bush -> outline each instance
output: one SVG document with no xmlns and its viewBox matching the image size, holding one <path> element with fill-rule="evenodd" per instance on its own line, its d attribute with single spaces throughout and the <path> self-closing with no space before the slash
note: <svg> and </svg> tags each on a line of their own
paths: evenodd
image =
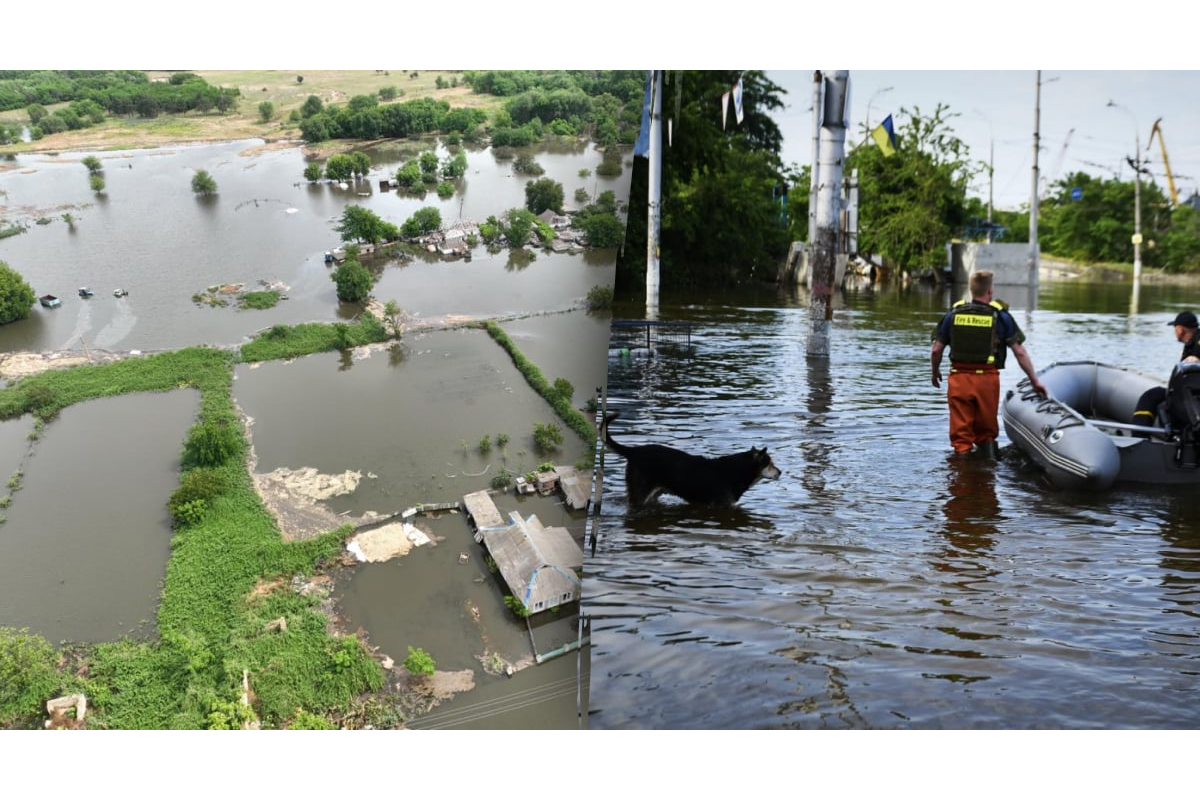
<svg viewBox="0 0 1200 800">
<path fill-rule="evenodd" d="M 322 716 L 300 709 L 299 709 L 289 725 L 287 726 L 289 730 L 337 730 L 337 726 Z"/>
<path fill-rule="evenodd" d="M 547 452 L 556 448 L 563 443 L 564 436 L 560 427 L 553 423 L 535 423 L 533 436 L 535 444 L 540 451 Z"/>
<path fill-rule="evenodd" d="M 240 297 L 240 305 L 243 308 L 258 309 L 266 309 L 274 307 L 278 303 L 281 298 L 281 292 L 274 290 L 266 291 L 247 292 Z"/>
<path fill-rule="evenodd" d="M 4 261 L 0 261 L 0 325 L 13 321 L 27 318 L 30 312 L 30 308 L 36 303 L 37 299 L 35 292 L 19 273 L 8 266 Z"/>
<path fill-rule="evenodd" d="M 177 524 L 193 524 L 202 518 L 207 509 L 208 502 L 223 492 L 226 487 L 226 480 L 223 474 L 215 470 L 207 468 L 197 468 L 184 473 L 181 478 L 180 485 L 172 494 L 168 502 L 168 507 Z"/>
<path fill-rule="evenodd" d="M 489 435 L 484 435 L 480 440 L 478 445 L 480 453 L 485 454 L 489 452 L 491 448 L 491 439 Z"/>
<path fill-rule="evenodd" d="M 567 379 L 559 377 L 555 379 L 553 386 L 555 393 L 569 402 L 573 398 L 574 392 L 574 387 Z"/>
<path fill-rule="evenodd" d="M 513 475 L 507 469 L 503 469 L 491 479 L 490 486 L 493 490 L 502 491 L 511 486 L 514 480 Z"/>
<path fill-rule="evenodd" d="M 531 612 L 519 599 L 511 595 L 506 595 L 504 598 L 505 605 L 517 616 L 523 618 L 529 617 Z"/>
<path fill-rule="evenodd" d="M 612 286 L 604 285 L 597 285 L 588 291 L 587 298 L 587 306 L 589 311 L 604 310 L 611 310 L 614 297 L 614 291 Z"/>
<path fill-rule="evenodd" d="M 432 676 L 436 670 L 436 665 L 434 659 L 426 652 L 422 649 L 408 646 L 408 657 L 404 660 L 403 665 L 410 674 L 417 676 Z"/>
<path fill-rule="evenodd" d="M 0 627 L 0 728 L 10 728 L 30 724 L 44 712 L 44 702 L 58 694 L 64 682 L 55 669 L 59 656 L 44 638 L 25 629 Z"/>
<path fill-rule="evenodd" d="M 336 292 L 338 300 L 342 302 L 363 302 L 368 299 L 374 280 L 369 270 L 358 261 L 348 257 L 342 264 L 332 271 L 331 276 L 337 287 Z"/>
<path fill-rule="evenodd" d="M 240 451 L 241 439 L 230 423 L 215 421 L 205 421 L 195 425 L 190 429 L 185 446 L 182 460 L 184 468 L 220 466 Z"/>
</svg>

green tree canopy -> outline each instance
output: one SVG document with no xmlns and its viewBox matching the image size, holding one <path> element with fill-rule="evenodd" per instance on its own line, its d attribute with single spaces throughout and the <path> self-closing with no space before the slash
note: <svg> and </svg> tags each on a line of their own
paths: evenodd
<svg viewBox="0 0 1200 800">
<path fill-rule="evenodd" d="M 886 155 L 874 144 L 865 144 L 852 151 L 846 159 L 846 174 L 857 168 L 859 175 L 859 249 L 861 253 L 882 255 L 905 270 L 915 271 L 934 267 L 944 263 L 946 243 L 961 233 L 966 219 L 966 190 L 973 176 L 982 168 L 982 164 L 969 160 L 969 148 L 953 134 L 948 122 L 956 115 L 940 103 L 930 116 L 923 115 L 919 108 L 900 108 L 896 123 L 897 145 L 894 154 Z"/>
<path fill-rule="evenodd" d="M 537 219 L 535 215 L 526 208 L 515 208 L 507 211 L 504 216 L 503 233 L 510 247 L 517 248 L 526 246 Z"/>
<path fill-rule="evenodd" d="M 217 192 L 217 183 L 210 173 L 203 169 L 197 171 L 193 177 L 191 183 L 192 189 L 196 194 L 206 197 L 213 195 Z"/>
<path fill-rule="evenodd" d="M 37 300 L 35 292 L 19 273 L 12 269 L 4 261 L 0 261 L 0 324 L 4 324 L 29 317 L 31 308 Z"/>
<path fill-rule="evenodd" d="M 525 207 L 534 214 L 539 214 L 548 209 L 561 213 L 563 209 L 564 193 L 562 184 L 550 178 L 542 178 L 529 182 L 525 186 Z"/>
<path fill-rule="evenodd" d="M 367 300 L 373 287 L 374 280 L 369 270 L 355 258 L 349 257 L 331 272 L 331 279 L 336 283 L 336 293 L 340 302 L 362 303 Z"/>
<path fill-rule="evenodd" d="M 336 228 L 340 234 L 343 241 L 357 241 L 377 244 L 382 241 L 389 241 L 398 238 L 398 230 L 397 226 L 384 220 L 370 210 L 360 205 L 352 204 L 345 207 L 339 224 Z"/>
<path fill-rule="evenodd" d="M 440 229 L 442 225 L 441 213 L 437 207 L 427 206 L 416 210 L 410 218 L 402 226 L 401 231 L 407 238 L 414 238 Z"/>
<path fill-rule="evenodd" d="M 671 74 L 664 86 L 665 98 L 678 98 L 677 112 L 672 108 L 675 132 L 671 148 L 663 148 L 661 256 L 660 266 L 663 288 L 718 284 L 773 275 L 789 244 L 788 231 L 781 221 L 775 196 L 784 179 L 779 151 L 783 138 L 770 113 L 782 107 L 784 91 L 759 71 L 687 71 Z M 635 157 L 630 192 L 627 244 L 618 259 L 617 285 L 635 290 L 644 284 L 646 246 L 647 162 Z M 729 115 L 722 129 L 721 98 L 741 76 L 743 87 L 743 122 L 737 125 Z M 598 175 L 621 167 L 618 148 L 609 148 L 616 158 L 609 157 L 595 170 Z"/>
</svg>

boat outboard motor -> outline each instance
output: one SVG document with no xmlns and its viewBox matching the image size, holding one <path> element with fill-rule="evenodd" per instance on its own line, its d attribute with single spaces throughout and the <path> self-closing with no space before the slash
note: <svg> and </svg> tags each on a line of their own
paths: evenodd
<svg viewBox="0 0 1200 800">
<path fill-rule="evenodd" d="M 1173 369 L 1168 385 L 1165 405 L 1165 413 L 1170 431 L 1178 437 L 1179 444 L 1176 451 L 1175 460 L 1178 465 L 1194 468 L 1200 466 L 1200 388 L 1200 362 L 1181 362 Z"/>
</svg>

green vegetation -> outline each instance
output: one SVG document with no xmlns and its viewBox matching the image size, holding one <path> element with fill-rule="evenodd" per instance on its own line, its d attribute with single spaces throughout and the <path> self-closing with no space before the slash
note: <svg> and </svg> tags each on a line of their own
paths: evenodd
<svg viewBox="0 0 1200 800">
<path fill-rule="evenodd" d="M 101 193 L 105 191 L 106 183 L 103 177 L 98 174 L 93 174 L 89 176 L 89 183 L 91 190 L 97 193 Z"/>
<path fill-rule="evenodd" d="M 529 617 L 531 613 L 521 600 L 511 595 L 504 596 L 504 604 L 518 617 L 523 619 Z"/>
<path fill-rule="evenodd" d="M 548 209 L 560 214 L 563 212 L 564 192 L 562 184 L 550 178 L 542 178 L 525 184 L 525 207 L 532 213 L 537 215 Z"/>
<path fill-rule="evenodd" d="M 32 288 L 17 271 L 8 266 L 6 262 L 0 260 L 0 325 L 29 317 L 31 307 L 37 302 L 37 296 Z"/>
<path fill-rule="evenodd" d="M 478 449 L 481 454 L 485 454 L 489 452 L 491 448 L 491 440 L 490 435 L 484 435 L 479 442 Z"/>
<path fill-rule="evenodd" d="M 259 119 L 264 123 L 268 123 L 274 117 L 276 109 L 273 103 L 269 101 L 263 101 L 258 104 Z"/>
<path fill-rule="evenodd" d="M 336 293 L 339 301 L 355 303 L 365 302 L 369 298 L 370 292 L 374 284 L 374 279 L 370 271 L 355 258 L 349 256 L 331 272 L 331 278 L 336 284 Z"/>
<path fill-rule="evenodd" d="M 563 442 L 563 434 L 560 428 L 554 423 L 535 423 L 534 427 L 533 436 L 535 446 L 542 452 L 548 452 L 553 450 L 560 446 Z"/>
<path fill-rule="evenodd" d="M 465 135 L 474 135 L 476 128 L 486 120 L 486 114 L 482 110 L 463 108 L 451 109 L 448 102 L 425 98 L 380 105 L 375 97 L 357 94 L 344 106 L 331 105 L 304 117 L 300 124 L 301 135 L 308 144 L 334 139 L 358 139 L 405 138 L 438 131 L 446 132 L 455 131 Z"/>
<path fill-rule="evenodd" d="M 87 169 L 90 174 L 96 174 L 103 171 L 103 166 L 99 159 L 93 155 L 88 155 L 81 160 L 81 162 Z"/>
<path fill-rule="evenodd" d="M 100 71 L 10 70 L 0 72 L 0 111 L 24 108 L 28 115 L 32 138 L 38 140 L 48 135 L 100 125 L 110 116 L 152 119 L 162 114 L 209 113 L 214 110 L 223 114 L 237 108 L 239 90 L 211 86 L 193 73 L 176 73 L 166 82 L 151 81 L 145 72 L 122 70 Z M 59 106 L 51 112 L 46 107 L 51 105 Z"/>
<path fill-rule="evenodd" d="M 514 483 L 514 476 L 506 469 L 502 469 L 490 480 L 490 487 L 494 490 L 501 491 L 505 490 Z"/>
<path fill-rule="evenodd" d="M 241 295 L 239 299 L 239 303 L 242 308 L 255 309 L 261 310 L 271 308 L 278 304 L 283 294 L 277 290 L 267 290 L 265 291 L 259 291 L 247 292 Z"/>
<path fill-rule="evenodd" d="M 369 242 L 375 244 L 386 241 L 393 241 L 399 238 L 400 230 L 395 224 L 385 221 L 372 211 L 360 205 L 352 204 L 345 207 L 339 224 L 336 229 L 340 234 L 343 241 Z"/>
<path fill-rule="evenodd" d="M 661 277 L 663 286 L 715 285 L 758 278 L 773 279 L 793 237 L 781 219 L 773 193 L 786 179 L 779 154 L 783 137 L 769 112 L 782 108 L 781 90 L 760 71 L 688 71 L 670 74 L 663 88 L 668 97 L 678 97 L 676 130 L 689 132 L 686 145 L 663 148 L 662 195 Z M 636 289 L 645 284 L 647 170 L 645 159 L 635 159 L 630 183 L 627 245 L 618 256 L 616 286 Z M 712 98 L 717 98 L 738 80 L 742 77 L 744 122 L 722 128 L 720 114 L 713 112 Z M 610 169 L 607 155 L 598 173 Z M 860 209 L 865 202 L 860 190 Z"/>
<path fill-rule="evenodd" d="M 308 323 L 291 326 L 282 324 L 274 326 L 241 347 L 241 361 L 256 362 L 298 357 L 315 353 L 341 349 L 345 346 L 358 346 L 386 340 L 391 337 L 382 321 L 368 313 L 364 313 L 357 322 L 340 329 L 325 323 Z"/>
<path fill-rule="evenodd" d="M 203 197 L 209 197 L 217 192 L 217 183 L 210 173 L 202 169 L 196 172 L 192 178 L 191 185 L 193 192 Z"/>
<path fill-rule="evenodd" d="M 404 668 L 411 674 L 415 676 L 432 676 L 436 670 L 436 664 L 432 656 L 422 649 L 408 646 L 408 654 L 403 663 Z"/>
<path fill-rule="evenodd" d="M 596 311 L 611 310 L 613 304 L 614 294 L 613 287 L 608 285 L 596 285 L 589 290 L 587 296 L 587 306 L 589 311 Z"/>
<path fill-rule="evenodd" d="M 410 239 L 439 230 L 442 225 L 441 212 L 437 207 L 427 206 L 416 210 L 413 214 L 401 227 L 401 234 Z"/>
<path fill-rule="evenodd" d="M 300 707 L 320 715 L 348 707 L 354 696 L 378 689 L 384 681 L 380 667 L 353 637 L 341 639 L 328 635 L 318 596 L 292 590 L 292 578 L 306 576 L 339 553 L 348 527 L 300 543 L 284 543 L 271 515 L 262 506 L 245 466 L 245 447 L 231 395 L 233 354 L 212 348 L 189 348 L 174 352 L 29 376 L 0 391 L 0 419 L 29 412 L 45 418 L 70 405 L 93 398 L 127 393 L 191 388 L 201 391 L 200 415 L 185 444 L 185 473 L 172 501 L 187 518 L 174 535 L 157 621 L 159 640 L 152 643 L 124 640 L 96 645 L 82 654 L 87 664 L 86 678 L 65 678 L 76 673 L 66 670 L 51 680 L 45 671 L 47 651 L 35 641 L 17 639 L 22 652 L 31 652 L 12 676 L 2 672 L 11 662 L 0 657 L 0 700 L 27 697 L 42 703 L 62 687 L 75 686 L 87 693 L 95 708 L 88 726 L 130 729 L 193 729 L 237 726 L 250 712 L 238 704 L 243 669 L 251 674 L 258 718 L 265 727 L 285 727 Z M 286 636 L 275 632 L 266 624 L 282 617 L 288 622 Z M 191 516 L 183 507 L 198 500 L 205 502 L 205 513 Z M 4 635 L 0 651 L 11 652 L 11 634 Z M 258 585 L 280 587 L 251 592 Z"/>
<path fill-rule="evenodd" d="M 24 629 L 0 627 L 0 729 L 33 728 L 40 722 L 46 700 L 69 691 L 79 684 L 79 680 L 57 670 L 59 655 L 45 639 Z"/>
<path fill-rule="evenodd" d="M 549 403 L 559 417 L 585 442 L 591 442 L 595 435 L 589 420 L 572 407 L 569 399 L 563 398 L 546 379 L 538 367 L 528 360 L 519 350 L 499 325 L 492 321 L 485 321 L 483 326 L 497 343 L 510 355 L 514 364 L 532 388 Z M 562 443 L 562 435 L 560 430 L 558 436 L 558 444 Z"/>
</svg>

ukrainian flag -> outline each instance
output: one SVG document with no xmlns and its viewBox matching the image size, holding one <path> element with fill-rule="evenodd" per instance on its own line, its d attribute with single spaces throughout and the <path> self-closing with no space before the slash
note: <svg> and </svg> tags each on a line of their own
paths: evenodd
<svg viewBox="0 0 1200 800">
<path fill-rule="evenodd" d="M 893 125 L 892 116 L 889 114 L 880 125 L 871 132 L 871 136 L 886 157 L 894 154 L 896 147 L 896 137 Z"/>
</svg>

